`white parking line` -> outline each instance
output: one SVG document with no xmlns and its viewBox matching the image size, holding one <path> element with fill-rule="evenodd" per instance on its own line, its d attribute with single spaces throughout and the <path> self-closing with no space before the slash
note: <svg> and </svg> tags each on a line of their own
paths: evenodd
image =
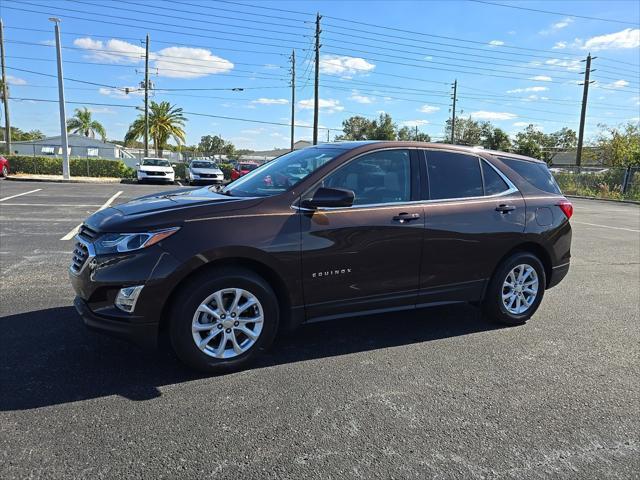
<svg viewBox="0 0 640 480">
<path fill-rule="evenodd" d="M 34 189 L 36 190 L 29 191 L 14 195 L 6 197 L 0 199 L 0 202 L 4 202 L 4 201 L 18 197 L 29 194 L 37 192 L 43 190 L 41 189 Z"/>
<path fill-rule="evenodd" d="M 111 197 L 99 208 L 95 211 L 97 212 L 110 206 L 113 201 L 121 195 L 124 191 L 119 191 Z M 72 239 L 76 235 L 82 225 L 80 224 L 75 227 L 68 233 L 60 239 L 64 241 Z"/>
<path fill-rule="evenodd" d="M 640 230 L 621 227 L 617 227 L 598 224 L 589 223 L 585 222 L 574 221 L 570 222 L 574 224 L 579 224 L 597 227 L 610 229 L 627 231 L 636 233 L 640 233 Z"/>
</svg>

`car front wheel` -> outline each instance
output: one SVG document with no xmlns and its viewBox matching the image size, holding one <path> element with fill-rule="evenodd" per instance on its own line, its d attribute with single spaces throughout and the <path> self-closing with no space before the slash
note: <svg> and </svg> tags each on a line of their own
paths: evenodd
<svg viewBox="0 0 640 480">
<path fill-rule="evenodd" d="M 537 310 L 542 300 L 546 285 L 546 279 L 544 267 L 538 257 L 533 254 L 524 252 L 518 252 L 503 261 L 497 269 L 488 286 L 483 304 L 483 310 L 488 319 L 507 325 L 515 325 L 524 324 Z"/>
<path fill-rule="evenodd" d="M 3 177 L 7 177 L 9 172 L 7 167 L 5 164 L 2 168 L 2 175 Z"/>
<path fill-rule="evenodd" d="M 170 334 L 172 346 L 180 359 L 192 368 L 209 373 L 220 373 L 244 368 L 273 343 L 277 329 L 279 313 L 277 300 L 273 291 L 266 281 L 251 271 L 234 268 L 210 270 L 206 275 L 200 275 L 183 287 L 173 304 L 170 316 Z"/>
</svg>

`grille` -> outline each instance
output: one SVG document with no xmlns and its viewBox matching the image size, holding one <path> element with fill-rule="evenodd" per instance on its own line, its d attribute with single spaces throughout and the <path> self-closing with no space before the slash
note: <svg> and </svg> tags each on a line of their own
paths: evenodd
<svg viewBox="0 0 640 480">
<path fill-rule="evenodd" d="M 73 272 L 78 273 L 82 268 L 89 256 L 89 254 L 87 246 L 81 242 L 76 242 L 73 253 L 72 261 L 70 267 Z"/>
<path fill-rule="evenodd" d="M 200 177 L 203 178 L 217 178 L 218 176 L 218 174 L 208 174 L 204 173 L 206 174 L 200 174 Z"/>
<path fill-rule="evenodd" d="M 87 226 L 83 224 L 80 228 L 78 234 L 80 237 L 91 242 L 91 241 L 95 240 L 98 235 L 98 233 Z"/>
<path fill-rule="evenodd" d="M 165 174 L 164 172 L 156 171 L 145 171 L 146 175 L 151 176 L 164 176 Z"/>
</svg>

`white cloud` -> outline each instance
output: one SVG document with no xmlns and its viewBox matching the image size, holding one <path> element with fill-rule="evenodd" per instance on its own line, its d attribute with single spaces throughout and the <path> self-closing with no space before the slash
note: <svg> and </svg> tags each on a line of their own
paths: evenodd
<svg viewBox="0 0 640 480">
<path fill-rule="evenodd" d="M 339 100 L 331 99 L 324 99 L 320 98 L 318 104 L 319 109 L 323 109 L 327 113 L 332 113 L 344 110 L 344 107 L 340 104 Z M 306 99 L 298 102 L 298 107 L 302 109 L 314 109 L 314 99 Z"/>
<path fill-rule="evenodd" d="M 142 61 L 145 53 L 145 48 L 125 41 L 114 39 L 109 39 L 106 43 L 101 40 L 94 40 L 88 36 L 83 38 L 78 38 L 73 41 L 74 45 L 80 48 L 86 49 L 88 52 L 87 58 L 112 63 L 138 63 Z"/>
<path fill-rule="evenodd" d="M 568 60 L 564 59 L 552 58 L 553 59 L 545 60 L 545 64 L 563 68 L 567 70 L 572 72 L 581 70 L 581 60 Z"/>
<path fill-rule="evenodd" d="M 417 110 L 423 113 L 433 113 L 439 110 L 440 110 L 440 108 L 435 106 L 431 106 L 431 105 L 426 104 L 421 107 Z"/>
<path fill-rule="evenodd" d="M 628 28 L 618 32 L 593 37 L 585 41 L 581 48 L 584 50 L 597 51 L 611 49 L 623 49 L 636 48 L 640 47 L 640 29 L 634 29 Z"/>
<path fill-rule="evenodd" d="M 174 78 L 198 78 L 210 75 L 227 72 L 233 69 L 233 63 L 223 58 L 212 54 L 210 50 L 200 48 L 178 47 L 169 47 L 159 51 L 153 55 L 155 61 L 153 66 L 158 69 L 160 76 Z"/>
<path fill-rule="evenodd" d="M 493 47 L 500 46 L 504 45 L 505 42 L 500 40 L 493 40 L 489 42 L 488 41 L 488 45 L 492 46 Z"/>
<path fill-rule="evenodd" d="M 547 29 L 538 32 L 542 35 L 547 35 L 558 31 L 565 28 L 575 21 L 571 17 L 567 17 L 554 23 Z"/>
<path fill-rule="evenodd" d="M 354 91 L 352 95 L 349 98 L 349 99 L 361 104 L 370 104 L 374 102 L 374 98 L 369 96 L 361 95 L 357 92 Z"/>
<path fill-rule="evenodd" d="M 553 49 L 563 49 L 567 47 L 567 42 L 561 41 L 557 42 L 556 42 L 552 48 Z"/>
<path fill-rule="evenodd" d="M 7 75 L 7 84 L 16 86 L 25 85 L 27 84 L 27 81 L 24 79 L 10 75 Z"/>
<path fill-rule="evenodd" d="M 55 46 L 56 44 L 55 40 L 53 39 L 47 39 L 49 40 L 44 40 L 39 42 L 40 44 L 50 46 Z"/>
<path fill-rule="evenodd" d="M 88 107 L 87 109 L 91 112 L 95 114 L 114 114 L 118 113 L 114 110 L 106 107 Z"/>
<path fill-rule="evenodd" d="M 101 87 L 98 91 L 101 95 L 118 98 L 126 98 L 139 97 L 144 96 L 144 91 L 139 89 L 139 87 L 121 87 L 124 89 L 107 88 Z M 128 94 L 126 93 L 125 88 L 129 88 L 130 90 Z"/>
<path fill-rule="evenodd" d="M 509 90 L 505 93 L 513 93 L 532 92 L 536 92 L 547 91 L 549 87 L 541 86 L 532 86 L 534 87 L 518 88 L 510 90 Z"/>
<path fill-rule="evenodd" d="M 284 105 L 289 104 L 289 100 L 287 99 L 279 98 L 281 99 L 273 98 L 260 98 L 256 100 L 254 100 L 250 103 L 256 104 L 269 105 Z"/>
<path fill-rule="evenodd" d="M 509 35 L 515 35 L 517 32 L 514 30 L 511 30 L 507 32 Z"/>
<path fill-rule="evenodd" d="M 629 82 L 625 80 L 621 79 L 610 83 L 606 85 L 609 88 L 623 88 L 629 85 Z"/>
<path fill-rule="evenodd" d="M 152 68 L 158 70 L 159 76 L 173 78 L 197 78 L 229 71 L 234 67 L 233 63 L 225 59 L 212 54 L 208 49 L 172 46 L 162 49 L 157 52 L 151 52 L 149 56 L 153 63 Z M 87 50 L 86 58 L 112 63 L 137 64 L 143 62 L 145 49 L 141 46 L 117 39 L 111 39 L 105 42 L 87 37 L 74 39 L 74 45 Z"/>
<path fill-rule="evenodd" d="M 416 120 L 409 120 L 400 122 L 400 125 L 404 127 L 409 127 L 422 126 L 426 125 L 430 123 L 428 120 L 420 119 Z"/>
<path fill-rule="evenodd" d="M 631 97 L 631 102 L 634 102 L 636 106 L 637 105 L 640 105 L 640 96 L 634 96 L 636 97 Z"/>
<path fill-rule="evenodd" d="M 346 75 L 354 75 L 358 73 L 366 73 L 372 71 L 376 66 L 362 58 L 357 57 L 333 55 L 322 55 L 320 58 L 320 71 L 325 74 Z"/>
<path fill-rule="evenodd" d="M 536 76 L 528 78 L 531 80 L 540 81 L 552 81 L 552 79 L 550 76 L 544 75 L 538 75 Z"/>
<path fill-rule="evenodd" d="M 516 127 L 525 127 L 529 125 L 529 123 L 528 122 L 520 121 L 521 122 L 517 122 L 513 123 L 513 126 Z"/>
<path fill-rule="evenodd" d="M 470 116 L 476 119 L 485 120 L 508 120 L 512 119 L 517 118 L 516 114 L 505 112 L 481 111 L 471 112 Z"/>
</svg>

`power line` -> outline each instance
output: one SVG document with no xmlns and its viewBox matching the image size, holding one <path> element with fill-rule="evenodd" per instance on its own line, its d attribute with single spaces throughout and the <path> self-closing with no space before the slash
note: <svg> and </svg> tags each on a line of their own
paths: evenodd
<svg viewBox="0 0 640 480">
<path fill-rule="evenodd" d="M 64 80 L 74 82 L 80 83 L 109 88 L 116 90 L 126 91 L 123 88 L 110 85 L 93 82 L 76 79 L 68 77 L 65 77 Z M 6 68 L 12 70 L 44 76 L 55 78 L 57 78 L 57 75 L 49 74 L 41 72 L 30 70 L 7 66 Z"/>
<path fill-rule="evenodd" d="M 258 5 L 247 4 L 239 2 L 227 0 L 216 0 L 222 3 L 230 4 L 247 7 L 268 10 L 273 11 L 277 11 L 285 13 L 290 13 L 309 16 L 315 16 L 314 14 L 306 12 L 302 12 L 293 10 L 282 9 L 273 7 L 266 7 Z"/>
<path fill-rule="evenodd" d="M 244 53 L 250 53 L 266 55 L 271 55 L 286 56 L 285 54 L 277 52 L 260 51 L 244 49 L 237 49 L 207 45 L 193 44 L 188 44 L 173 42 L 155 40 L 154 43 L 176 46 L 195 48 L 202 48 L 206 49 L 230 51 Z M 114 39 L 114 35 L 101 35 L 89 33 L 71 32 L 61 32 L 62 35 L 73 36 L 80 36 L 100 38 Z M 12 27 L 7 26 L 7 28 L 18 30 L 31 31 L 37 32 L 50 33 L 50 30 L 39 29 L 24 27 Z M 138 37 L 130 37 L 118 36 L 118 39 L 139 42 L 143 40 Z"/>
<path fill-rule="evenodd" d="M 199 7 L 204 9 L 208 9 L 218 11 L 223 11 L 241 14 L 261 17 L 268 18 L 273 18 L 281 20 L 285 20 L 294 21 L 298 22 L 303 20 L 289 17 L 284 17 L 281 15 L 271 15 L 262 13 L 248 12 L 244 12 L 232 9 L 228 9 L 221 7 L 217 5 L 213 7 L 206 5 L 195 4 L 187 2 L 174 0 L 161 0 L 167 3 L 177 4 L 182 5 Z"/>
<path fill-rule="evenodd" d="M 560 16 L 580 18 L 584 19 L 615 23 L 631 25 L 637 26 L 637 22 L 631 22 L 613 19 L 581 15 L 578 14 L 566 13 L 537 9 L 512 5 L 503 4 L 484 0 L 467 0 L 476 3 L 515 9 Z"/>
</svg>

